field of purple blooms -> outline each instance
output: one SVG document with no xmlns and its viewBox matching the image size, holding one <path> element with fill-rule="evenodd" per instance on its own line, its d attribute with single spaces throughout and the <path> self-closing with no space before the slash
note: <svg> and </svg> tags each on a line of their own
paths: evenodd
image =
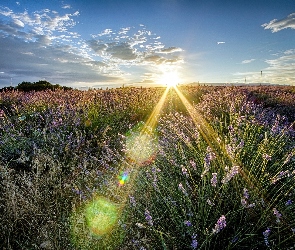
<svg viewBox="0 0 295 250">
<path fill-rule="evenodd" d="M 0 249 L 142 249 L 295 249 L 295 88 L 281 86 L 229 87 L 183 86 L 178 88 L 192 106 L 185 104 L 175 89 L 170 88 L 159 110 L 155 110 L 166 88 L 124 88 L 105 90 L 63 90 L 34 92 L 23 92 L 13 91 L 0 93 Z M 149 131 L 148 136 L 136 141 L 143 133 Z M 111 216 L 108 211 L 115 211 Z"/>
</svg>

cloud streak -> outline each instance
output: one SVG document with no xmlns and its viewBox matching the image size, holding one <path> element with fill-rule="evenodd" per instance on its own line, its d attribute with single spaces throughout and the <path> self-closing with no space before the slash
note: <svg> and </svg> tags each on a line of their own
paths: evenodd
<svg viewBox="0 0 295 250">
<path fill-rule="evenodd" d="M 254 59 L 250 59 L 248 60 L 244 60 L 240 63 L 244 64 L 248 64 L 256 60 Z"/>
<path fill-rule="evenodd" d="M 264 27 L 264 29 L 270 29 L 272 33 L 274 33 L 288 28 L 295 29 L 295 13 L 292 13 L 285 18 L 280 20 L 274 19 L 272 20 L 268 23 L 262 24 L 262 27 Z"/>
</svg>

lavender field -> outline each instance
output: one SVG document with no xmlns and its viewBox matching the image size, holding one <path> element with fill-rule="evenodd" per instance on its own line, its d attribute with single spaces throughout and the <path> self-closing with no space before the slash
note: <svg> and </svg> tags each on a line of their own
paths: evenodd
<svg viewBox="0 0 295 250">
<path fill-rule="evenodd" d="M 13 91 L 0 93 L 0 249 L 6 249 L 171 249 L 295 249 L 295 87 L 272 86 L 242 87 L 181 86 L 168 88 L 124 88 L 105 90 L 65 90 L 30 92 Z"/>
</svg>

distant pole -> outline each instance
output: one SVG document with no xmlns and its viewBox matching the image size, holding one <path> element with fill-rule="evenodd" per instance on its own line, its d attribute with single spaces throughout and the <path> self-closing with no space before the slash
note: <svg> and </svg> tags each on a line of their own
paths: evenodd
<svg viewBox="0 0 295 250">
<path fill-rule="evenodd" d="M 10 84 L 12 88 L 12 77 L 11 79 L 11 84 Z"/>
<path fill-rule="evenodd" d="M 262 70 L 261 72 L 260 85 L 262 84 Z"/>
</svg>

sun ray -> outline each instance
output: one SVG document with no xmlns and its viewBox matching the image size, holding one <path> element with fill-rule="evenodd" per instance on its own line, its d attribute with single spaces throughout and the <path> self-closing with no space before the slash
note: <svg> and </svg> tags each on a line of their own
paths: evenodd
<svg viewBox="0 0 295 250">
<path fill-rule="evenodd" d="M 155 129 L 158 121 L 158 117 L 163 107 L 170 88 L 167 87 L 162 96 L 144 125 L 134 129 L 130 134 L 126 136 L 126 153 L 125 160 L 118 166 L 120 175 L 110 180 L 109 191 L 110 193 L 108 198 L 98 193 L 93 194 L 93 199 L 86 201 L 82 207 L 74 212 L 72 218 L 72 223 L 74 238 L 79 238 L 79 226 L 82 217 L 86 218 L 86 225 L 88 226 L 89 234 L 96 237 L 108 237 L 115 227 L 128 200 L 128 197 L 132 194 L 134 185 L 139 169 L 138 167 L 144 165 L 144 163 L 152 159 L 156 153 L 157 145 L 157 139 L 155 133 Z M 87 235 L 87 232 L 82 232 L 81 235 Z M 89 236 L 80 236 L 81 237 L 90 237 Z"/>
<path fill-rule="evenodd" d="M 227 152 L 224 144 L 223 144 L 216 139 L 220 137 L 218 135 L 210 125 L 202 116 L 190 103 L 177 87 L 173 87 L 183 104 L 186 108 L 194 123 L 203 137 L 204 139 L 214 152 L 215 154 L 221 156 L 219 157 L 224 156 L 230 161 L 233 166 L 236 164 L 240 166 L 239 171 L 241 175 L 248 184 L 257 188 L 257 191 L 260 192 L 259 183 L 255 181 L 255 176 L 254 176 L 248 171 L 244 168 L 242 166 L 241 162 L 237 162 L 237 160 L 232 158 Z"/>
</svg>

